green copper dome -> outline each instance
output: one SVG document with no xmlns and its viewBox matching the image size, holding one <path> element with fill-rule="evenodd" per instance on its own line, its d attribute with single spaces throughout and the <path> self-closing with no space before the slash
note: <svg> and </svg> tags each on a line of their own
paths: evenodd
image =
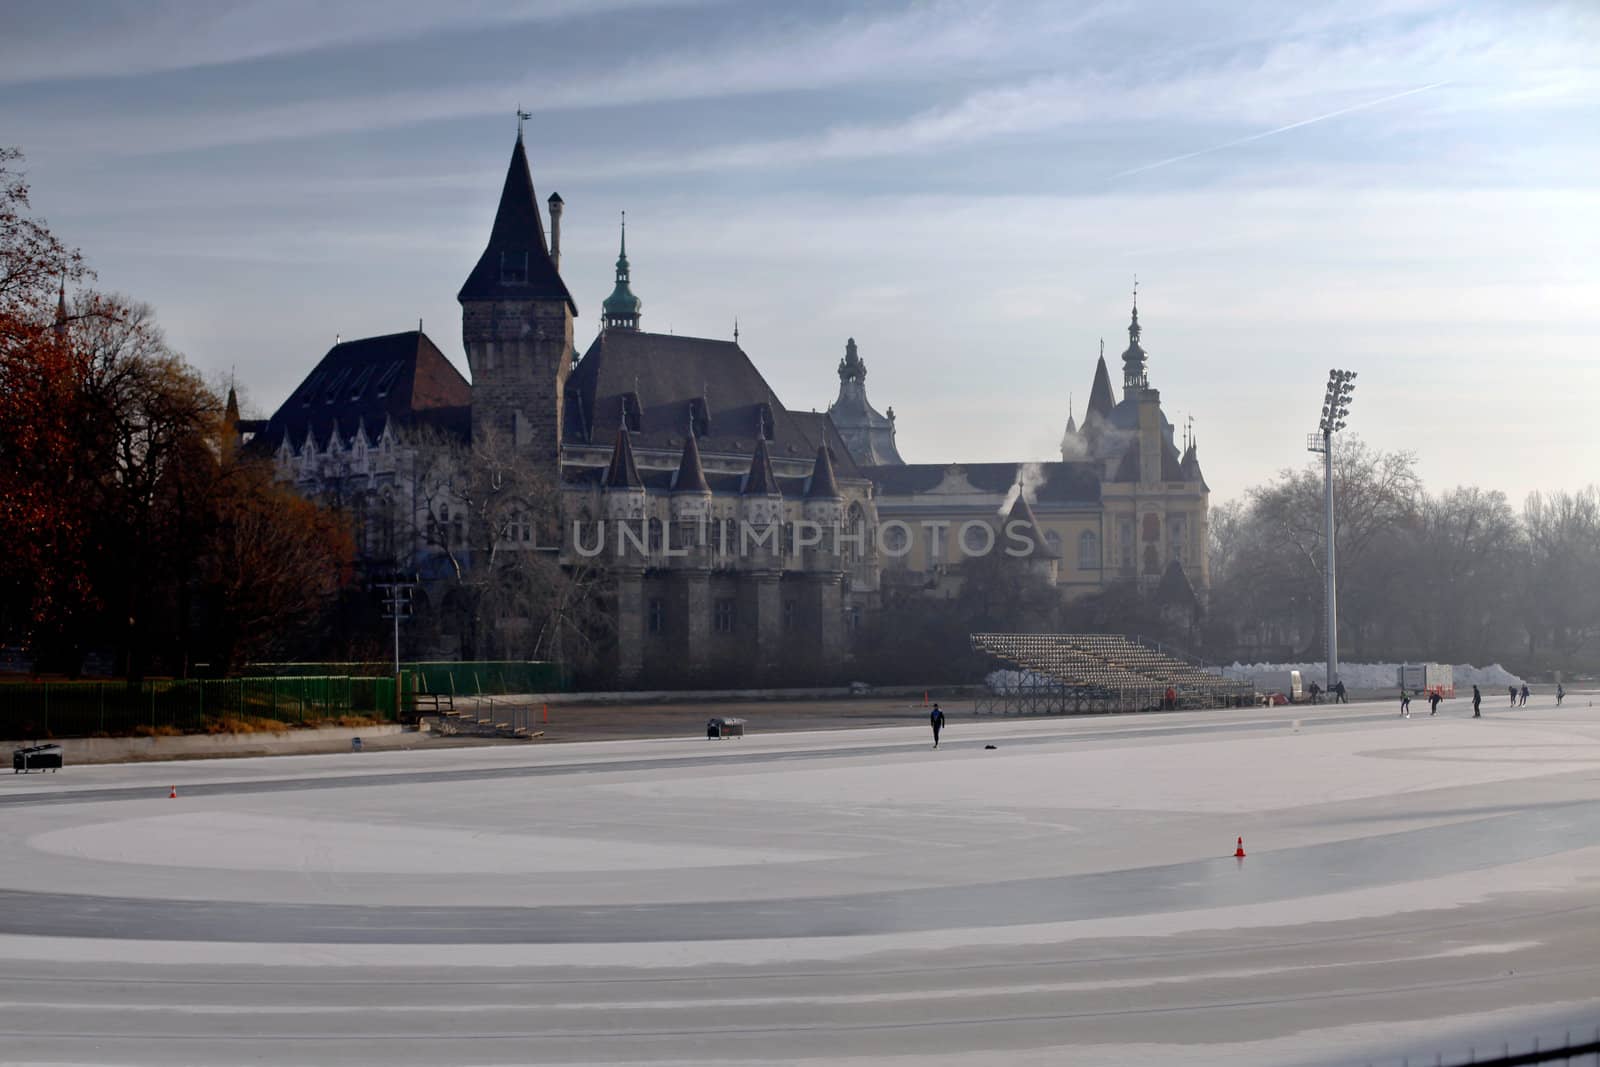
<svg viewBox="0 0 1600 1067">
<path fill-rule="evenodd" d="M 630 269 L 626 252 L 625 211 L 622 220 L 622 231 L 618 258 L 616 262 L 616 274 L 614 290 L 601 304 L 606 327 L 637 329 L 639 315 L 642 309 L 642 302 L 630 289 Z"/>
</svg>

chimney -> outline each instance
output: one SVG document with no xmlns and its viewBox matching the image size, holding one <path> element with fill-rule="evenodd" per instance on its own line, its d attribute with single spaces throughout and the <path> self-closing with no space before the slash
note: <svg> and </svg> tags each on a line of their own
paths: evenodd
<svg viewBox="0 0 1600 1067">
<path fill-rule="evenodd" d="M 560 247 L 560 228 L 563 206 L 563 202 L 558 193 L 553 192 L 548 199 L 548 203 L 550 219 L 550 257 L 555 268 L 559 273 L 561 256 Z"/>
</svg>

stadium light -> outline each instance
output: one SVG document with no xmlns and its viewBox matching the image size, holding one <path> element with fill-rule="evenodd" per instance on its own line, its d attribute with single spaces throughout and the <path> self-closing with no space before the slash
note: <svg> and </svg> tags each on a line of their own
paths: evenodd
<svg viewBox="0 0 1600 1067">
<path fill-rule="evenodd" d="M 1330 691 L 1338 681 L 1338 660 L 1335 534 L 1332 457 L 1332 436 L 1345 428 L 1357 372 L 1335 369 L 1330 369 L 1319 421 L 1319 433 L 1308 438 L 1308 450 L 1324 454 L 1325 491 L 1326 593 L 1327 669 L 1326 686 Z"/>
</svg>

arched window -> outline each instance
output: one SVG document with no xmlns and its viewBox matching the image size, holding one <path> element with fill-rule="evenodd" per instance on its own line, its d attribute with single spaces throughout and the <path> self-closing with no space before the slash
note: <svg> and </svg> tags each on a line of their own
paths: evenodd
<svg viewBox="0 0 1600 1067">
<path fill-rule="evenodd" d="M 1078 569 L 1088 570 L 1099 569 L 1101 565 L 1100 538 L 1095 531 L 1083 531 L 1078 538 Z"/>
</svg>

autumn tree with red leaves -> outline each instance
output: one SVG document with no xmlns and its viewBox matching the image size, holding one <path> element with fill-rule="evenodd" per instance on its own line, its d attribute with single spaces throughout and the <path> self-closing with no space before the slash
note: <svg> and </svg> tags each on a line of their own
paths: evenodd
<svg viewBox="0 0 1600 1067">
<path fill-rule="evenodd" d="M 353 541 L 345 519 L 276 485 L 265 462 L 241 453 L 221 399 L 167 343 L 148 306 L 119 296 L 80 290 L 69 302 L 65 287 L 89 277 L 78 253 L 65 247 L 30 210 L 27 185 L 15 169 L 20 153 L 0 149 L 0 539 L 0 643 L 21 644 L 41 668 L 75 671 L 88 649 L 112 649 L 119 672 L 136 679 L 149 671 L 186 674 L 197 661 L 224 668 L 245 655 L 303 650 L 318 638 L 329 607 L 350 578 Z"/>
</svg>

